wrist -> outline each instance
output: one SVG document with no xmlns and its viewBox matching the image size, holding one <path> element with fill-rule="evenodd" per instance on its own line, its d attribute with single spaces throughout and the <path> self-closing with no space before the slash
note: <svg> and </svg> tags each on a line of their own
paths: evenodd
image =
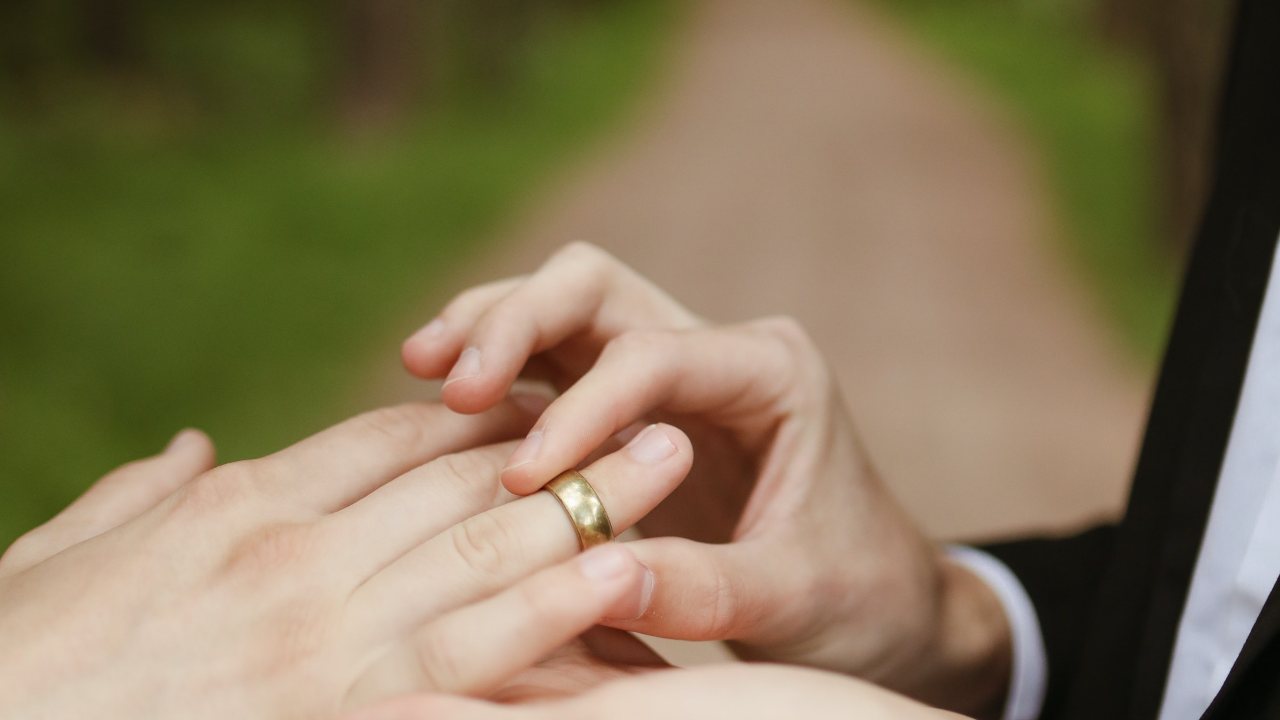
<svg viewBox="0 0 1280 720">
<path fill-rule="evenodd" d="M 938 569 L 936 630 L 925 649 L 920 667 L 925 669 L 908 693 L 931 704 L 978 718 L 1000 718 L 1009 690 L 1013 659 L 1012 630 L 999 597 L 984 580 L 963 565 L 945 556 L 939 556 Z"/>
<path fill-rule="evenodd" d="M 1013 657 L 1011 628 L 998 595 L 976 573 L 931 548 L 916 566 L 917 572 L 894 572 L 895 582 L 877 586 L 876 600 L 858 605 L 857 622 L 833 620 L 793 636 L 791 642 L 779 644 L 730 643 L 737 655 L 747 660 L 806 665 L 859 677 L 931 705 L 983 720 L 1001 717 L 1010 685 Z M 824 593 L 801 593 L 799 597 L 820 596 Z M 815 610 L 806 615 L 821 616 Z"/>
</svg>

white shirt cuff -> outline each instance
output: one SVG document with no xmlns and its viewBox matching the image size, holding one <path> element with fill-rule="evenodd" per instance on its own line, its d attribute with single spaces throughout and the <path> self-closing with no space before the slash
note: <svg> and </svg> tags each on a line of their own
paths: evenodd
<svg viewBox="0 0 1280 720">
<path fill-rule="evenodd" d="M 1034 606 L 1019 580 L 1007 566 L 989 554 L 969 547 L 949 546 L 946 551 L 951 560 L 965 567 L 986 582 L 1000 600 L 1010 625 L 1012 638 L 1012 676 L 1002 720 L 1035 720 L 1041 713 L 1047 681 L 1047 658 L 1042 634 Z"/>
</svg>

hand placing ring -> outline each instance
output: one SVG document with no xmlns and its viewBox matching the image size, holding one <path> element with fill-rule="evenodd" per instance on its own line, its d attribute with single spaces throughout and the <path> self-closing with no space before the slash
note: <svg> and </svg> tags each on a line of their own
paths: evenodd
<svg viewBox="0 0 1280 720">
<path fill-rule="evenodd" d="M 575 470 L 568 470 L 546 484 L 545 489 L 556 497 L 567 513 L 579 539 L 581 549 L 585 550 L 598 545 L 610 542 L 614 537 L 611 523 L 606 510 L 600 498 L 592 486 L 581 473 Z"/>
</svg>

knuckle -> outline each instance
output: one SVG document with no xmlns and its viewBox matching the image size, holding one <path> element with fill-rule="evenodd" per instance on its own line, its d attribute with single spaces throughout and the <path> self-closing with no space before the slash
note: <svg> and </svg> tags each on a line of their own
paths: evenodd
<svg viewBox="0 0 1280 720">
<path fill-rule="evenodd" d="M 176 510 L 183 515 L 204 515 L 221 511 L 244 502 L 254 494 L 256 485 L 254 467 L 251 461 L 241 461 L 220 466 L 201 475 L 183 487 L 176 496 Z"/>
<path fill-rule="evenodd" d="M 575 241 L 566 245 L 559 250 L 548 263 L 548 267 L 566 268 L 577 278 L 577 282 L 584 284 L 587 294 L 595 302 L 599 302 L 601 296 L 626 267 L 622 262 L 606 251 L 595 245 L 582 241 Z"/>
<path fill-rule="evenodd" d="M 297 669 L 322 656 L 333 644 L 334 635 L 339 625 L 334 621 L 343 609 L 330 595 L 311 587 L 292 587 L 286 596 L 278 598 L 270 596 L 264 598 L 250 621 L 253 641 L 243 650 L 247 654 L 246 675 L 238 675 L 239 682 L 258 683 L 267 682 L 297 673 Z"/>
<path fill-rule="evenodd" d="M 305 597 L 300 596 L 280 605 L 275 620 L 270 625 L 270 630 L 274 655 L 268 665 L 272 667 L 295 667 L 323 651 L 333 630 L 333 606 L 315 596 Z"/>
<path fill-rule="evenodd" d="M 603 365 L 607 362 L 632 372 L 641 369 L 647 381 L 661 384 L 670 381 L 676 365 L 677 347 L 679 340 L 674 332 L 656 330 L 639 330 L 624 333 L 610 340 L 604 348 L 599 365 Z"/>
<path fill-rule="evenodd" d="M 585 241 L 572 241 L 561 247 L 552 257 L 552 262 L 568 264 L 577 267 L 593 270 L 602 270 L 617 262 L 609 253 L 596 245 Z"/>
<path fill-rule="evenodd" d="M 484 307 L 491 300 L 510 291 L 512 286 L 524 280 L 525 276 L 512 277 L 472 287 L 458 294 L 448 305 L 443 312 L 447 316 L 459 310 L 476 307 Z"/>
<path fill-rule="evenodd" d="M 804 381 L 792 383 L 804 388 L 807 396 L 810 392 L 816 397 L 825 397 L 836 391 L 834 378 L 816 343 L 800 321 L 790 316 L 774 316 L 755 321 L 751 328 L 773 342 L 779 349 L 782 362 L 789 371 L 786 375 L 793 381 Z"/>
<path fill-rule="evenodd" d="M 284 568 L 293 567 L 309 557 L 317 542 L 317 536 L 314 526 L 303 524 L 278 524 L 264 527 L 252 532 L 233 546 L 227 555 L 226 568 L 229 574 L 256 576 Z"/>
<path fill-rule="evenodd" d="M 467 568 L 481 578 L 494 583 L 500 582 L 507 575 L 504 571 L 509 554 L 519 546 L 508 523 L 499 519 L 492 513 L 480 513 L 449 530 L 452 546 Z"/>
<path fill-rule="evenodd" d="M 813 352 L 815 346 L 811 337 L 801 322 L 794 317 L 782 315 L 767 317 L 756 322 L 757 328 L 780 341 L 793 352 L 808 353 Z"/>
<path fill-rule="evenodd" d="M 450 479 L 468 480 L 478 475 L 485 474 L 489 469 L 488 464 L 480 460 L 476 452 L 461 452 L 443 455 L 430 463 L 443 476 Z"/>
<path fill-rule="evenodd" d="M 355 422 L 370 435 L 384 439 L 396 448 L 411 448 L 419 446 L 424 439 L 426 428 L 430 427 L 432 418 L 438 411 L 437 406 L 419 403 L 412 403 L 382 408 L 364 413 Z"/>
<path fill-rule="evenodd" d="M 499 479 L 502 463 L 497 453 L 480 450 L 443 455 L 429 464 L 433 475 L 469 493 L 473 492 L 482 495 L 491 502 L 495 499 L 500 488 Z"/>
<path fill-rule="evenodd" d="M 438 690 L 460 690 L 465 676 L 461 658 L 455 645 L 444 641 L 434 633 L 424 632 L 419 635 L 414 644 L 415 655 L 423 676 L 432 688 Z"/>
<path fill-rule="evenodd" d="M 472 307 L 477 304 L 480 300 L 486 296 L 486 286 L 482 285 L 481 286 L 473 287 L 463 291 L 454 297 L 445 307 L 441 313 L 441 315 L 446 317 L 458 314 L 461 309 Z"/>
<path fill-rule="evenodd" d="M 613 338 L 606 344 L 605 352 L 611 355 L 626 358 L 661 358 L 667 356 L 673 340 L 672 334 L 668 332 L 652 330 L 639 330 L 625 332 Z"/>
<path fill-rule="evenodd" d="M 707 632 L 710 637 L 721 638 L 730 638 L 734 633 L 739 608 L 736 585 L 728 573 L 722 568 L 715 568 L 712 574 L 711 594 L 708 599 L 707 618 Z"/>
</svg>

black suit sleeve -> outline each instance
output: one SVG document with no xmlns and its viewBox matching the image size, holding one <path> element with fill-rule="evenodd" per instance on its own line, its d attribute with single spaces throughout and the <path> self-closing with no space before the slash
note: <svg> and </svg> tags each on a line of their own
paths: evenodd
<svg viewBox="0 0 1280 720">
<path fill-rule="evenodd" d="M 1048 666 L 1048 681 L 1042 719 L 1056 718 L 1061 711 L 1078 663 L 1084 638 L 1088 635 L 1097 594 L 1115 542 L 1116 527 L 1108 525 L 1094 528 L 1075 536 L 1058 539 L 1030 539 L 988 545 L 982 548 L 1006 564 L 1022 583 L 1035 609 L 1042 631 Z"/>
</svg>

